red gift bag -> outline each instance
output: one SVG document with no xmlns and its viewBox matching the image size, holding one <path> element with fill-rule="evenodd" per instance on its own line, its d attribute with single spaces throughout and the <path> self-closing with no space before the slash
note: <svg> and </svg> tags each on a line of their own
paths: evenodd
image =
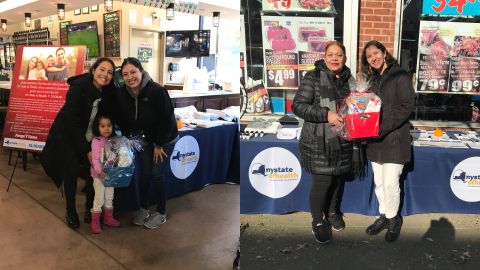
<svg viewBox="0 0 480 270">
<path fill-rule="evenodd" d="M 371 112 L 367 113 L 363 113 L 351 114 L 346 115 L 344 120 L 347 138 L 348 140 L 360 138 L 373 137 L 378 136 L 379 128 L 380 112 Z"/>
</svg>

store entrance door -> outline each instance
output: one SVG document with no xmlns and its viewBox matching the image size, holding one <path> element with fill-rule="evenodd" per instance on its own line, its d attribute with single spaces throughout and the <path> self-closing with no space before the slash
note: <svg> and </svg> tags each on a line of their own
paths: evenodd
<svg viewBox="0 0 480 270">
<path fill-rule="evenodd" d="M 164 37 L 163 33 L 151 30 L 141 29 L 136 29 L 131 29 L 130 49 L 129 54 L 130 56 L 138 58 L 142 63 L 143 68 L 147 71 L 154 81 L 161 83 L 163 82 L 163 71 L 162 71 L 164 55 L 164 49 L 162 50 L 161 44 L 165 44 L 162 40 Z"/>
</svg>

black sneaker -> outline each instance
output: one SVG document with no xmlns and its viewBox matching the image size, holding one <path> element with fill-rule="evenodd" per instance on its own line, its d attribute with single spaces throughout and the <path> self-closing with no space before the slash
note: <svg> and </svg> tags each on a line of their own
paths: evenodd
<svg viewBox="0 0 480 270">
<path fill-rule="evenodd" d="M 338 232 L 339 231 L 343 230 L 345 227 L 345 223 L 343 219 L 343 215 L 340 213 L 329 213 L 328 218 L 329 223 L 330 223 L 333 230 Z"/>
<path fill-rule="evenodd" d="M 388 219 L 384 216 L 386 215 L 381 215 L 380 217 L 375 220 L 375 222 L 366 229 L 366 233 L 370 235 L 375 235 L 381 232 L 382 230 L 387 228 L 388 224 Z"/>
<path fill-rule="evenodd" d="M 389 219 L 388 220 L 388 230 L 385 236 L 385 240 L 388 242 L 392 242 L 398 239 L 401 229 L 403 221 L 401 216 L 398 215 L 393 218 Z"/>
<path fill-rule="evenodd" d="M 316 224 L 312 224 L 312 232 L 317 242 L 321 244 L 326 244 L 330 242 L 331 238 L 331 227 L 328 221 L 322 220 L 322 221 Z"/>
</svg>

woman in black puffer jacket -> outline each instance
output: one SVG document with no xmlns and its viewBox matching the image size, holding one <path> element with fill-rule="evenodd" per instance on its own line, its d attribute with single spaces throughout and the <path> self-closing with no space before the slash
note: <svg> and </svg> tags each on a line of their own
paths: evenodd
<svg viewBox="0 0 480 270">
<path fill-rule="evenodd" d="M 375 191 L 379 204 L 380 217 L 365 231 L 370 235 L 378 234 L 384 229 L 388 229 L 384 239 L 389 242 L 395 241 L 399 236 L 403 220 L 399 214 L 400 196 L 400 178 L 405 163 L 409 162 L 411 157 L 410 132 L 410 125 L 408 119 L 414 108 L 414 90 L 411 80 L 406 71 L 399 66 L 382 43 L 374 40 L 367 43 L 364 47 L 362 57 L 362 69 L 366 74 L 369 81 L 373 83 L 376 94 L 381 98 L 382 102 L 379 137 L 368 142 L 367 147 L 367 157 L 371 162 L 374 175 Z"/>
<path fill-rule="evenodd" d="M 353 148 L 352 143 L 337 137 L 331 130 L 332 125 L 339 125 L 344 121 L 336 112 L 337 102 L 346 97 L 350 92 L 348 81 L 352 78 L 350 70 L 345 64 L 346 59 L 344 46 L 337 41 L 327 44 L 325 60 L 315 61 L 315 69 L 306 73 L 296 94 L 293 102 L 292 109 L 297 116 L 305 120 L 301 133 L 300 142 L 301 163 L 303 168 L 312 174 L 313 179 L 310 194 L 310 207 L 313 220 L 312 225 L 312 231 L 317 241 L 321 243 L 328 243 L 331 238 L 331 228 L 337 231 L 342 230 L 345 226 L 338 204 L 340 191 L 344 182 L 342 175 L 352 171 L 352 158 Z"/>
</svg>

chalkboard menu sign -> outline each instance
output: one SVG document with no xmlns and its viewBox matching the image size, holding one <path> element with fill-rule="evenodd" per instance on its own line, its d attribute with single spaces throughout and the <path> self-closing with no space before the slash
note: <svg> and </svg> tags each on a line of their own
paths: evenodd
<svg viewBox="0 0 480 270">
<path fill-rule="evenodd" d="M 104 20 L 104 35 L 105 57 L 120 57 L 120 33 L 121 27 L 120 29 L 121 24 L 120 20 L 121 16 L 120 10 L 112 12 L 103 14 Z"/>
<path fill-rule="evenodd" d="M 68 45 L 67 30 L 67 25 L 68 25 L 72 22 L 70 21 L 64 21 L 66 22 L 61 22 L 59 23 L 60 31 L 59 30 L 60 36 L 60 45 Z"/>
</svg>

